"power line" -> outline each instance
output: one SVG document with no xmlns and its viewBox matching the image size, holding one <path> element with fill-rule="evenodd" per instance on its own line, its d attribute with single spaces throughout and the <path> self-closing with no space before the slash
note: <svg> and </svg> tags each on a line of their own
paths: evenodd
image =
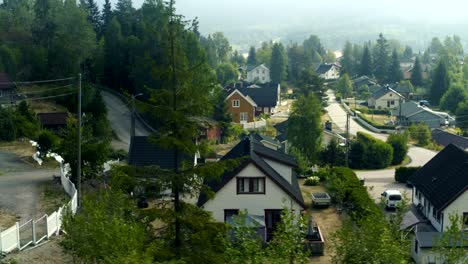
<svg viewBox="0 0 468 264">
<path fill-rule="evenodd" d="M 21 95 L 36 94 L 45 92 L 59 89 L 70 87 L 74 86 L 74 84 L 70 84 L 66 85 L 57 87 L 50 88 L 48 89 L 44 89 L 39 91 L 35 91 L 29 92 L 20 93 Z"/>
<path fill-rule="evenodd" d="M 57 82 L 71 80 L 75 79 L 75 77 L 68 77 L 70 78 L 52 79 L 48 80 L 30 81 L 20 81 L 4 82 L 0 82 L 0 84 L 17 84 L 15 85 L 22 84 L 33 84 L 42 83 Z"/>
<path fill-rule="evenodd" d="M 50 96 L 44 97 L 34 98 L 22 99 L 17 100 L 19 101 L 30 101 L 39 100 L 55 98 L 62 97 L 70 95 L 75 94 L 78 92 L 76 91 L 74 92 L 68 93 L 66 94 Z"/>
</svg>

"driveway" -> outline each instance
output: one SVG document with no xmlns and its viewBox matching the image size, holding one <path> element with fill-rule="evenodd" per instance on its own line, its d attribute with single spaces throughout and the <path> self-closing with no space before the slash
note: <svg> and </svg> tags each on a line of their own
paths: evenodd
<svg viewBox="0 0 468 264">
<path fill-rule="evenodd" d="M 101 91 L 102 95 L 108 111 L 108 119 L 111 124 L 111 126 L 118 138 L 117 140 L 113 140 L 112 145 L 114 148 L 128 150 L 129 148 L 130 142 L 131 116 L 131 112 L 127 105 L 118 97 L 110 93 L 105 91 Z M 150 134 L 150 133 L 143 124 L 137 119 L 135 121 L 135 136 L 146 136 Z"/>
<path fill-rule="evenodd" d="M 24 162 L 15 154 L 0 152 L 0 208 L 18 216 L 20 224 L 25 222 L 32 218 L 37 218 L 43 215 L 45 212 L 41 211 L 41 207 L 39 203 L 42 190 L 40 189 L 41 184 L 52 180 L 52 175 L 59 175 L 59 169 L 47 169 L 37 168 Z"/>
<path fill-rule="evenodd" d="M 405 184 L 396 183 L 394 180 L 395 169 L 383 169 L 385 170 L 361 171 L 355 171 L 359 178 L 365 178 L 365 184 L 369 189 L 370 196 L 377 201 L 380 201 L 380 194 L 387 189 L 399 189 L 402 193 L 406 191 L 409 199 L 411 196 L 411 188 L 407 188 Z M 337 126 L 344 131 L 346 130 L 346 111 L 335 101 L 335 96 L 332 90 L 328 90 L 327 94 L 329 98 L 327 110 L 330 117 Z M 410 146 L 408 151 L 408 155 L 412 161 L 406 166 L 422 166 L 435 156 L 437 152 L 426 149 L 420 147 Z M 389 135 L 383 134 L 378 134 L 367 130 L 361 126 L 351 118 L 350 121 L 350 134 L 354 135 L 358 132 L 366 132 L 374 137 L 385 141 Z"/>
</svg>

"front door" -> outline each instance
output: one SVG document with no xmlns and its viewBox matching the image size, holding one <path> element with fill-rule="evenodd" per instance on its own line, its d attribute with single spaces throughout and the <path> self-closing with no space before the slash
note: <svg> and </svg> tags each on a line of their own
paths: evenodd
<svg viewBox="0 0 468 264">
<path fill-rule="evenodd" d="M 276 224 L 281 221 L 281 217 L 282 209 L 265 209 L 265 215 L 266 235 L 266 240 L 269 241 L 271 240 L 276 229 Z"/>
</svg>

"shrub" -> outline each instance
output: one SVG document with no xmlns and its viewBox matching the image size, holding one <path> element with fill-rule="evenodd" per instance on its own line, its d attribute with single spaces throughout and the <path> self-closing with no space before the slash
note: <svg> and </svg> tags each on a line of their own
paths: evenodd
<svg viewBox="0 0 468 264">
<path fill-rule="evenodd" d="M 364 115 L 359 113 L 356 113 L 361 119 L 368 123 L 376 128 L 381 129 L 395 129 L 395 127 L 394 126 L 384 125 L 377 123 L 374 121 L 368 118 Z M 358 118 L 357 120 L 359 120 Z"/>
<path fill-rule="evenodd" d="M 42 130 L 38 135 L 36 140 L 38 144 L 37 149 L 39 152 L 41 157 L 44 158 L 47 153 L 52 150 L 56 147 L 59 139 L 51 131 L 47 130 Z"/>
<path fill-rule="evenodd" d="M 356 140 L 352 142 L 351 147 L 350 155 L 351 165 L 353 168 L 366 169 L 379 169 L 384 168 L 390 165 L 393 158 L 393 151 L 392 146 L 365 133 L 358 132 Z"/>
<path fill-rule="evenodd" d="M 422 167 L 400 167 L 395 170 L 395 181 L 401 183 L 407 183 L 408 180 L 411 175 L 421 168 Z"/>
<path fill-rule="evenodd" d="M 391 145 L 393 149 L 393 156 L 391 164 L 396 165 L 402 163 L 406 156 L 408 152 L 408 135 L 406 134 L 391 134 L 387 139 L 387 143 Z"/>
<path fill-rule="evenodd" d="M 425 146 L 429 144 L 431 136 L 431 133 L 429 128 L 427 124 L 423 123 L 417 123 L 419 124 L 414 124 L 409 127 L 410 138 L 418 142 L 416 143 L 420 146 Z"/>
<path fill-rule="evenodd" d="M 309 186 L 314 186 L 318 185 L 319 181 L 320 183 L 320 178 L 317 176 L 311 176 L 307 178 L 306 178 L 304 182 L 304 185 Z"/>
<path fill-rule="evenodd" d="M 13 120 L 13 113 L 9 110 L 0 108 L 0 141 L 11 141 L 16 139 L 17 135 L 17 131 L 16 126 Z"/>
</svg>

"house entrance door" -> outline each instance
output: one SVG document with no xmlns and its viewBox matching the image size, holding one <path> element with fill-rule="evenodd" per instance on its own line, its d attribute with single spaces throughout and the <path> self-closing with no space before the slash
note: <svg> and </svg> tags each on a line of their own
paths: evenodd
<svg viewBox="0 0 468 264">
<path fill-rule="evenodd" d="M 274 231 L 276 230 L 276 224 L 281 221 L 281 215 L 282 209 L 265 209 L 265 216 L 266 236 L 266 240 L 269 241 L 272 239 Z"/>
</svg>

